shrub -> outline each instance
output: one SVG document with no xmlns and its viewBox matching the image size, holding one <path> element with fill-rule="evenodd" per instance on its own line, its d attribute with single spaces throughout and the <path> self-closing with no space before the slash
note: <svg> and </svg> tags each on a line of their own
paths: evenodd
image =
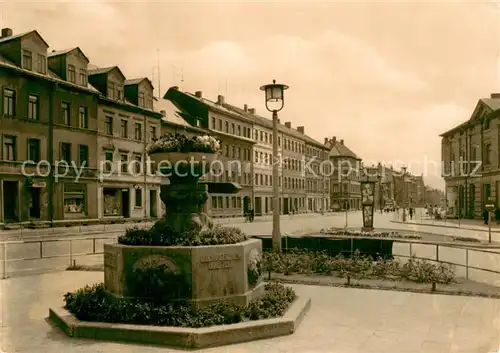
<svg viewBox="0 0 500 353">
<path fill-rule="evenodd" d="M 178 234 L 170 230 L 168 226 L 163 222 L 157 222 L 150 230 L 135 228 L 126 229 L 126 233 L 118 238 L 118 243 L 125 245 L 148 246 L 193 246 L 214 245 L 233 244 L 245 241 L 249 238 L 238 228 L 234 227 L 226 227 L 217 225 L 199 230 L 188 231 Z"/>
<path fill-rule="evenodd" d="M 295 293 L 291 288 L 279 283 L 268 283 L 265 288 L 265 295 L 261 298 L 253 301 L 246 307 L 221 303 L 206 307 L 195 312 L 189 303 L 182 302 L 173 302 L 161 304 L 152 301 L 137 299 L 115 297 L 104 290 L 104 283 L 87 286 L 72 293 L 68 293 L 64 296 L 65 308 L 79 319 L 83 321 L 154 325 L 165 326 L 190 327 L 203 327 L 236 323 L 246 320 L 256 320 L 262 318 L 270 318 L 282 316 L 296 297 Z"/>
</svg>

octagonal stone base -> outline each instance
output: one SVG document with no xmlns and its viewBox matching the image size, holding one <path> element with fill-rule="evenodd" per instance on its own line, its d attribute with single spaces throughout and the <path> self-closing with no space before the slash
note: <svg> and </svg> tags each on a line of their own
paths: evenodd
<svg viewBox="0 0 500 353">
<path fill-rule="evenodd" d="M 105 289 L 114 295 L 126 297 L 137 296 L 133 290 L 134 282 L 134 271 L 139 268 L 152 267 L 162 265 L 176 276 L 175 288 L 178 292 L 178 299 L 186 299 L 192 302 L 196 308 L 222 301 L 240 305 L 245 305 L 264 294 L 264 285 L 260 278 L 252 286 L 248 281 L 248 269 L 253 263 L 261 261 L 262 253 L 262 242 L 258 239 L 252 239 L 241 243 L 224 245 L 201 246 L 132 246 L 117 244 L 104 244 L 104 277 Z"/>
<path fill-rule="evenodd" d="M 89 322 L 80 321 L 63 308 L 50 308 L 49 313 L 49 319 L 63 330 L 68 336 L 76 338 L 87 338 L 99 340 L 136 342 L 134 343 L 161 345 L 185 348 L 198 349 L 232 344 L 293 334 L 310 308 L 311 299 L 299 296 L 291 305 L 283 317 L 279 318 L 251 321 L 228 325 L 215 326 L 204 328 L 187 328 L 160 326 L 155 326 Z"/>
</svg>

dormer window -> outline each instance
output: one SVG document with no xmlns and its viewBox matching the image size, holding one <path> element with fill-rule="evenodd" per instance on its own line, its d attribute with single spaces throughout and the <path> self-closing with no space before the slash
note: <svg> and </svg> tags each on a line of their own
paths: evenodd
<svg viewBox="0 0 500 353">
<path fill-rule="evenodd" d="M 46 74 L 47 72 L 47 67 L 46 56 L 42 54 L 38 53 L 40 54 L 37 54 L 37 72 L 42 74 Z"/>
<path fill-rule="evenodd" d="M 23 50 L 22 61 L 22 65 L 23 69 L 30 70 L 32 70 L 32 52 L 27 50 Z"/>
<path fill-rule="evenodd" d="M 109 84 L 108 82 L 107 94 L 108 98 L 113 99 L 114 101 L 115 97 L 115 87 L 114 83 L 110 82 Z"/>
<path fill-rule="evenodd" d="M 80 68 L 79 71 L 79 81 L 80 85 L 85 86 L 87 85 L 87 70 L 84 68 Z"/>
<path fill-rule="evenodd" d="M 141 107 L 145 107 L 145 97 L 144 92 L 140 92 L 139 95 L 138 105 Z"/>
<path fill-rule="evenodd" d="M 123 101 L 123 90 L 120 86 L 120 88 L 117 88 L 117 100 L 122 101 Z"/>
<path fill-rule="evenodd" d="M 75 66 L 70 64 L 69 66 L 68 64 L 68 74 L 67 79 L 69 82 L 76 83 L 76 71 Z"/>
</svg>

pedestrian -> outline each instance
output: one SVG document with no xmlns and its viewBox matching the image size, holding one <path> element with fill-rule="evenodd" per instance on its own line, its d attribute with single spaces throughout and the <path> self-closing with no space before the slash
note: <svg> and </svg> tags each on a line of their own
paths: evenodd
<svg viewBox="0 0 500 353">
<path fill-rule="evenodd" d="M 483 213 L 484 224 L 487 225 L 488 225 L 489 212 L 485 209 Z"/>
<path fill-rule="evenodd" d="M 497 207 L 495 211 L 495 219 L 498 226 L 500 223 L 500 209 Z"/>
<path fill-rule="evenodd" d="M 409 210 L 410 221 L 411 220 L 412 220 L 414 212 L 414 209 L 410 207 Z"/>
</svg>

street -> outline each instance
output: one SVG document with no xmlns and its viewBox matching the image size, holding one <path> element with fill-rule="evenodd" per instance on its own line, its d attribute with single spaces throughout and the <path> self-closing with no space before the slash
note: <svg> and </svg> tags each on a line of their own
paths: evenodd
<svg viewBox="0 0 500 353">
<path fill-rule="evenodd" d="M 130 225 L 114 225 L 82 227 L 77 230 L 64 228 L 55 230 L 60 234 L 54 236 L 53 229 L 32 230 L 28 237 L 25 233 L 22 237 L 30 240 L 5 242 L 1 244 L 1 275 L 8 277 L 65 269 L 71 264 L 82 265 L 102 264 L 103 243 L 114 242 Z M 412 253 L 419 257 L 451 262 L 456 264 L 474 266 L 500 272 L 500 254 L 489 254 L 478 251 L 440 246 L 412 243 L 410 248 L 410 244 L 401 242 L 393 244 L 394 255 L 408 256 Z M 321 229 L 333 227 L 343 228 L 346 224 L 346 213 L 335 213 L 326 215 L 315 214 L 282 216 L 280 224 L 282 235 L 298 235 L 319 233 Z M 473 237 L 486 241 L 488 232 L 479 230 L 471 230 L 410 223 L 394 223 L 395 215 L 375 213 L 374 224 L 376 228 L 400 230 L 405 233 L 426 233 L 436 235 Z M 251 223 L 245 223 L 243 219 L 217 219 L 216 223 L 240 228 L 250 236 L 270 235 L 272 231 L 272 223 L 270 219 L 263 218 Z M 469 269 L 468 274 L 471 279 L 494 284 L 498 283 L 500 275 Z M 349 228 L 360 229 L 362 224 L 361 211 L 348 212 L 347 223 Z M 11 231 L 3 234 L 4 238 L 21 238 Z M 457 267 L 457 275 L 466 276 L 465 268 Z M 495 242 L 500 240 L 500 234 L 493 233 Z M 139 227 L 150 227 L 152 224 L 140 223 Z"/>
</svg>

